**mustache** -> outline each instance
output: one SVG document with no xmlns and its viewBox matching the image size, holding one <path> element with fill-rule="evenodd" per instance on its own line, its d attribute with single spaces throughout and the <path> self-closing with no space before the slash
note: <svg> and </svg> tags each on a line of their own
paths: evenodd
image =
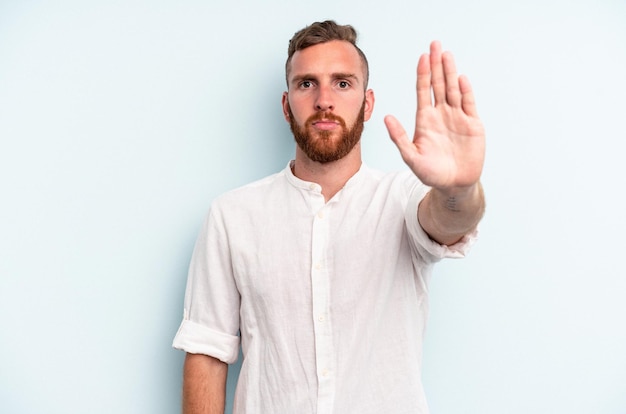
<svg viewBox="0 0 626 414">
<path fill-rule="evenodd" d="M 345 127 L 345 122 L 343 118 L 330 112 L 316 112 L 307 119 L 306 124 L 310 125 L 315 122 L 324 120 L 329 121 L 334 121 L 339 123 L 340 125 Z"/>
</svg>

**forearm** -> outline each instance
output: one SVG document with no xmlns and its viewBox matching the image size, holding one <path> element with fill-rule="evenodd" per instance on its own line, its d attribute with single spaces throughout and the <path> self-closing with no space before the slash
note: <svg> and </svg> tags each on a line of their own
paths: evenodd
<svg viewBox="0 0 626 414">
<path fill-rule="evenodd" d="M 431 238 L 441 244 L 451 245 L 459 241 L 462 237 L 475 229 L 484 213 L 485 205 L 483 190 L 480 182 L 470 187 L 463 189 L 442 190 L 434 188 L 427 194 L 420 204 L 418 211 L 418 219 L 422 227 Z"/>
<path fill-rule="evenodd" d="M 183 414 L 223 414 L 225 407 L 225 394 L 228 365 L 212 357 L 204 355 L 192 354 L 187 353 L 185 360 L 183 375 Z"/>
</svg>

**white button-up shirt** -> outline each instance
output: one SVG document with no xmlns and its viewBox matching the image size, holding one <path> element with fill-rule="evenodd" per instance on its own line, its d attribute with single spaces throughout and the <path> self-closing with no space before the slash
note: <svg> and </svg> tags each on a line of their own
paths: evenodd
<svg viewBox="0 0 626 414">
<path fill-rule="evenodd" d="M 194 250 L 185 298 L 184 317 L 173 346 L 191 353 L 208 354 L 230 364 L 236 360 L 241 340 L 244 359 L 235 396 L 234 412 L 271 414 L 428 413 L 421 381 L 422 342 L 428 311 L 428 283 L 433 263 L 444 257 L 463 257 L 475 237 L 467 236 L 455 246 L 447 247 L 433 242 L 421 228 L 417 220 L 417 206 L 428 190 L 410 173 L 382 174 L 363 166 L 332 199 L 326 202 L 319 185 L 297 179 L 288 165 L 282 172 L 225 194 L 213 203 Z"/>
</svg>

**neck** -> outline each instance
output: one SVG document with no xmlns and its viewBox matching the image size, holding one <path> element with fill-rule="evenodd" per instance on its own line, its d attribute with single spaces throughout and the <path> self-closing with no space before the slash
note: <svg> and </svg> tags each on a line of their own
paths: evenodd
<svg viewBox="0 0 626 414">
<path fill-rule="evenodd" d="M 327 163 L 321 163 L 310 160 L 297 146 L 295 161 L 292 169 L 295 176 L 305 181 L 313 182 L 319 184 L 326 201 L 330 200 L 333 196 L 343 188 L 346 183 L 360 168 L 362 163 L 359 142 L 352 150 L 349 154 L 339 160 Z"/>
</svg>

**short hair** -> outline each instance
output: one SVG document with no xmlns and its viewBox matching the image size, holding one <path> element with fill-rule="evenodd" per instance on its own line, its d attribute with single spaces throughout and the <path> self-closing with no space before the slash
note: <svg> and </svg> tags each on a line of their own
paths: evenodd
<svg viewBox="0 0 626 414">
<path fill-rule="evenodd" d="M 364 70 L 364 86 L 367 87 L 369 76 L 369 67 L 367 59 L 364 53 L 356 44 L 358 36 L 356 31 L 352 25 L 340 25 L 332 20 L 327 20 L 322 22 L 316 22 L 296 32 L 289 42 L 288 51 L 288 57 L 285 66 L 285 72 L 288 84 L 288 77 L 290 69 L 290 64 L 293 56 L 296 52 L 315 45 L 337 40 L 350 42 L 355 48 L 361 59 Z"/>
</svg>

